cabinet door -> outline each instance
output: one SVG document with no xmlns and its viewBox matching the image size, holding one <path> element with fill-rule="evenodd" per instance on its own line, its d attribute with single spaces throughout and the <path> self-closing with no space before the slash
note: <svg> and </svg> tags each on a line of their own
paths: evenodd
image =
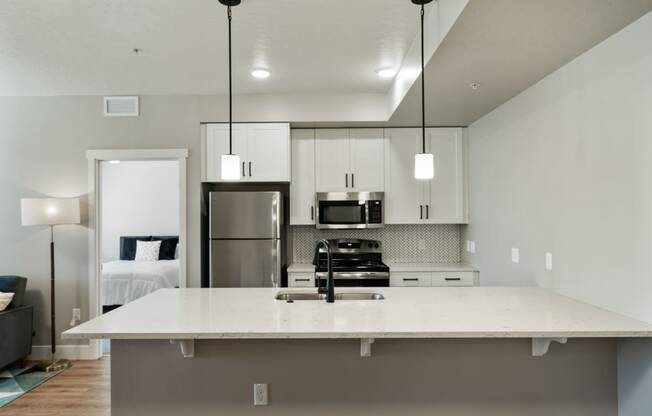
<svg viewBox="0 0 652 416">
<path fill-rule="evenodd" d="M 427 210 L 426 222 L 431 223 L 465 223 L 465 208 L 464 203 L 465 199 L 464 178 L 463 134 L 461 129 L 434 128 L 427 130 L 428 139 L 427 144 L 428 151 L 434 155 L 434 178 L 429 181 L 429 185 L 426 191 L 426 205 Z"/>
<path fill-rule="evenodd" d="M 221 178 L 221 156 L 229 153 L 229 124 L 219 123 L 221 124 L 209 124 L 206 128 L 206 180 L 210 182 L 223 182 Z M 242 124 L 233 124 L 233 153 L 239 155 L 243 163 L 247 157 L 247 141 L 246 126 Z M 247 180 L 243 175 L 240 180 Z"/>
<path fill-rule="evenodd" d="M 383 129 L 350 129 L 350 185 L 353 190 L 359 192 L 384 192 L 384 150 Z"/>
<path fill-rule="evenodd" d="M 292 175 L 290 197 L 291 206 L 290 219 L 290 225 L 306 225 L 315 224 L 315 130 L 309 129 L 292 130 L 291 143 Z"/>
<path fill-rule="evenodd" d="M 431 286 L 431 272 L 392 272 L 390 275 L 390 286 L 397 287 L 427 287 Z"/>
<path fill-rule="evenodd" d="M 432 272 L 432 286 L 449 286 L 456 287 L 475 286 L 475 272 Z"/>
<path fill-rule="evenodd" d="M 247 180 L 259 182 L 290 182 L 290 146 L 289 125 L 286 123 L 255 123 L 247 125 L 247 156 L 245 170 Z"/>
<path fill-rule="evenodd" d="M 413 128 L 393 128 L 385 130 L 385 223 L 390 224 L 415 224 L 423 221 L 419 218 L 424 210 L 419 208 L 423 203 L 425 185 L 414 178 L 414 155 L 420 151 L 419 147 L 421 134 L 419 129 Z"/>
<path fill-rule="evenodd" d="M 316 192 L 344 192 L 352 190 L 351 185 L 349 151 L 349 129 L 318 129 L 316 132 L 315 165 Z"/>
</svg>

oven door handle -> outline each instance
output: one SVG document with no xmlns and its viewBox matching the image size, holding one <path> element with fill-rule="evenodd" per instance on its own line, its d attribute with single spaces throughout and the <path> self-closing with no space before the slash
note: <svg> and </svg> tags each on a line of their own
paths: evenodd
<svg viewBox="0 0 652 416">
<path fill-rule="evenodd" d="M 334 279 L 388 279 L 390 274 L 389 272 L 334 272 L 333 275 Z M 328 272 L 317 272 L 315 274 L 317 279 L 328 279 Z"/>
</svg>

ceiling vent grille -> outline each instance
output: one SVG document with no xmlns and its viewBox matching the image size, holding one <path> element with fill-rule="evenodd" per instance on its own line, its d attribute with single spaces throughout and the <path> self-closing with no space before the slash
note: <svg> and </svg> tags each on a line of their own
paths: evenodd
<svg viewBox="0 0 652 416">
<path fill-rule="evenodd" d="M 104 96 L 104 116 L 110 117 L 119 116 L 139 116 L 139 96 Z"/>
</svg>

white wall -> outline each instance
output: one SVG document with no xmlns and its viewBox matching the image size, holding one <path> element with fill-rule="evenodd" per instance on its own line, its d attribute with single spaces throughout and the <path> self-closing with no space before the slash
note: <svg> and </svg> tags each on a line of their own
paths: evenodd
<svg viewBox="0 0 652 416">
<path fill-rule="evenodd" d="M 470 126 L 469 139 L 471 223 L 463 237 L 477 242 L 477 254 L 465 256 L 480 268 L 484 285 L 539 285 L 635 318 L 652 322 L 652 14 L 648 14 Z M 640 396 L 650 406 L 649 397 L 652 390 L 652 370 L 645 370 L 647 380 L 639 375 L 633 384 L 648 383 Z M 652 363 L 652 347 L 647 346 L 647 362 L 638 359 L 633 367 L 650 368 Z M 544 270 L 544 256 L 547 251 L 553 252 L 553 273 Z M 633 396 L 621 391 L 621 405 L 635 408 Z M 511 263 L 510 252 L 511 247 L 520 247 L 521 264 Z M 619 362 L 624 372 L 628 358 L 622 354 Z M 621 407 L 621 415 L 637 415 L 636 411 L 626 411 Z M 623 386 L 628 375 L 621 372 Z"/>
<path fill-rule="evenodd" d="M 100 203 L 102 227 L 101 234 L 102 255 L 101 262 L 119 260 L 119 240 L 121 236 L 140 236 L 149 235 L 168 236 L 179 235 L 179 163 L 175 161 L 124 161 L 117 164 L 101 162 L 100 184 L 101 196 Z"/>
</svg>

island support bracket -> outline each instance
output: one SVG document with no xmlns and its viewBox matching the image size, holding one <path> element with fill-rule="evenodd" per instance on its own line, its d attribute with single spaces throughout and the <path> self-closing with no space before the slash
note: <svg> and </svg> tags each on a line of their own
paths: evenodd
<svg viewBox="0 0 652 416">
<path fill-rule="evenodd" d="M 171 344 L 175 344 L 180 346 L 181 353 L 184 358 L 195 358 L 195 343 L 194 339 L 171 339 L 170 342 Z"/>
<path fill-rule="evenodd" d="M 370 357 L 371 355 L 371 346 L 374 342 L 374 338 L 363 338 L 360 340 L 361 344 L 361 349 L 360 353 L 361 357 Z"/>
<path fill-rule="evenodd" d="M 548 352 L 550 345 L 553 341 L 562 344 L 567 344 L 567 338 L 563 337 L 559 338 L 532 338 L 532 356 L 536 357 L 540 357 L 544 355 Z"/>
</svg>

